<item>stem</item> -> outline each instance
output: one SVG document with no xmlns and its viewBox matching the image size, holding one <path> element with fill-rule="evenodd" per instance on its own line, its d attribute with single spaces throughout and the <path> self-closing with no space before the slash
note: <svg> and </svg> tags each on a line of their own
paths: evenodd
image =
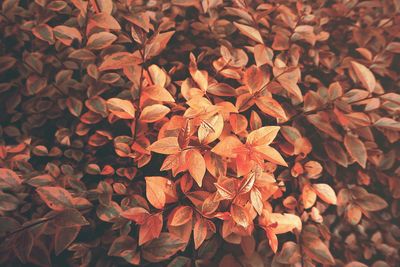
<svg viewBox="0 0 400 267">
<path fill-rule="evenodd" d="M 50 217 L 44 218 L 43 218 L 37 221 L 19 228 L 16 230 L 12 232 L 11 232 L 4 236 L 4 239 L 6 239 L 15 234 L 30 228 L 35 226 L 52 220 L 56 218 L 59 214 L 57 214 Z"/>
</svg>

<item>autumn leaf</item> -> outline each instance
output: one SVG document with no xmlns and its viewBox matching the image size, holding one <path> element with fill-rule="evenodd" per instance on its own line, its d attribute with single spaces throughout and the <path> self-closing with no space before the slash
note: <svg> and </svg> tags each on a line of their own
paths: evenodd
<svg viewBox="0 0 400 267">
<path fill-rule="evenodd" d="M 161 33 L 155 35 L 153 39 L 146 45 L 145 49 L 145 53 L 144 53 L 146 58 L 150 58 L 159 54 L 167 45 L 167 44 L 173 35 L 174 35 L 175 31 L 171 31 L 167 32 Z"/>
<path fill-rule="evenodd" d="M 250 224 L 250 220 L 251 222 L 250 216 L 247 210 L 239 205 L 233 204 L 231 207 L 230 211 L 233 219 L 237 224 L 245 228 L 247 228 Z"/>
<path fill-rule="evenodd" d="M 111 98 L 107 100 L 107 106 L 110 112 L 117 116 L 118 117 L 124 119 L 131 119 L 135 118 L 135 109 L 133 105 L 130 101 L 117 98 Z"/>
<path fill-rule="evenodd" d="M 253 40 L 262 44 L 264 43 L 260 33 L 257 29 L 253 28 L 253 27 L 242 24 L 240 24 L 236 22 L 234 22 L 234 24 L 239 30 L 242 34 L 248 37 Z"/>
<path fill-rule="evenodd" d="M 270 213 L 269 216 L 268 221 L 269 219 L 270 224 L 277 224 L 277 226 L 273 228 L 272 228 L 274 233 L 277 234 L 281 234 L 292 231 L 296 229 L 301 232 L 302 227 L 302 223 L 299 217 L 295 215 L 286 213 L 282 214 L 278 213 Z"/>
<path fill-rule="evenodd" d="M 328 248 L 315 234 L 312 234 L 308 232 L 305 233 L 307 234 L 302 234 L 302 241 L 304 249 L 304 252 L 311 258 L 322 264 L 328 264 L 332 265 L 336 262 L 335 261 Z"/>
<path fill-rule="evenodd" d="M 201 218 L 199 218 L 196 222 L 194 226 L 193 232 L 193 236 L 195 245 L 195 249 L 198 249 L 204 241 L 206 239 L 207 233 L 207 226 L 205 222 L 205 219 Z"/>
<path fill-rule="evenodd" d="M 22 181 L 18 175 L 12 170 L 5 168 L 0 168 L 0 189 L 11 189 L 15 187 L 16 187 L 22 183 Z"/>
<path fill-rule="evenodd" d="M 285 120 L 287 120 L 287 118 L 284 110 L 280 104 L 275 100 L 271 97 L 265 96 L 261 96 L 256 99 L 255 102 L 259 109 L 263 112 L 273 117 Z"/>
<path fill-rule="evenodd" d="M 139 224 L 143 224 L 149 216 L 150 214 L 147 210 L 141 207 L 132 207 L 134 208 L 129 208 L 129 209 L 122 212 L 121 215 L 123 217 L 130 220 L 134 221 Z"/>
<path fill-rule="evenodd" d="M 79 117 L 82 111 L 83 106 L 82 101 L 74 97 L 68 97 L 67 101 L 66 103 L 69 110 L 71 114 L 77 117 Z"/>
<path fill-rule="evenodd" d="M 54 243 L 55 245 L 54 250 L 55 248 L 55 254 L 58 255 L 63 251 L 75 240 L 79 233 L 82 227 L 78 226 L 73 226 L 71 227 L 65 227 L 61 228 L 61 227 L 56 228 Z"/>
<path fill-rule="evenodd" d="M 344 139 L 344 144 L 349 154 L 359 163 L 361 167 L 365 168 L 366 166 L 367 156 L 367 152 L 363 142 L 357 137 L 353 135 L 347 134 Z"/>
<path fill-rule="evenodd" d="M 188 167 L 189 172 L 199 186 L 200 187 L 202 186 L 202 182 L 206 171 L 206 166 L 205 161 L 203 157 L 199 151 L 195 149 L 193 149 L 188 151 L 186 155 Z"/>
<path fill-rule="evenodd" d="M 369 92 L 373 92 L 375 88 L 376 84 L 376 80 L 374 75 L 373 74 L 368 68 L 361 64 L 355 61 L 351 61 L 351 65 L 358 79 L 366 89 L 368 89 Z"/>
<path fill-rule="evenodd" d="M 337 201 L 336 195 L 333 189 L 329 185 L 325 184 L 313 184 L 312 186 L 319 198 L 321 198 L 325 203 L 336 205 Z"/>
<path fill-rule="evenodd" d="M 165 137 L 155 142 L 148 147 L 148 150 L 158 153 L 163 154 L 174 154 L 179 152 L 181 150 L 180 149 L 177 138 L 175 137 Z"/>
<path fill-rule="evenodd" d="M 263 127 L 253 131 L 247 136 L 246 143 L 250 144 L 254 146 L 267 145 L 271 144 L 274 139 L 275 139 L 278 132 L 279 132 L 280 128 L 279 126 L 266 126 L 264 127 Z"/>
<path fill-rule="evenodd" d="M 117 38 L 118 37 L 113 34 L 108 32 L 98 32 L 100 33 L 95 33 L 90 36 L 87 42 L 87 46 L 85 46 L 89 49 L 98 50 L 106 48 L 110 46 Z"/>
<path fill-rule="evenodd" d="M 317 195 L 314 189 L 310 184 L 306 184 L 303 188 L 302 193 L 302 197 L 304 208 L 308 209 L 312 207 L 315 204 Z"/>
<path fill-rule="evenodd" d="M 139 118 L 140 121 L 148 123 L 152 123 L 162 119 L 163 118 L 170 112 L 170 109 L 167 107 L 163 105 L 159 104 L 153 104 L 155 105 L 147 106 L 142 110 L 142 111 Z"/>
<path fill-rule="evenodd" d="M 147 218 L 146 222 L 141 225 L 139 231 L 139 240 L 138 245 L 140 246 L 160 236 L 163 224 L 163 220 L 162 213 L 158 213 L 153 215 L 152 215 Z"/>
<path fill-rule="evenodd" d="M 145 88 L 144 87 L 143 94 L 154 100 L 160 101 L 171 102 L 175 102 L 175 100 L 172 96 L 169 91 L 161 86 L 156 84 L 157 85 L 152 85 Z"/>
<path fill-rule="evenodd" d="M 67 208 L 71 208 L 73 206 L 72 201 L 73 197 L 72 196 L 68 191 L 60 187 L 44 186 L 36 189 L 36 191 L 39 195 L 42 200 L 46 203 L 48 207 L 56 211 L 61 211 Z"/>
<path fill-rule="evenodd" d="M 386 201 L 380 197 L 374 194 L 367 194 L 362 197 L 363 198 L 358 198 L 354 201 L 364 210 L 369 211 L 378 211 L 383 209 L 387 207 L 388 205 Z"/>
<path fill-rule="evenodd" d="M 79 44 L 82 40 L 82 38 L 81 34 L 76 28 L 62 25 L 59 25 L 55 27 L 54 26 L 53 30 L 55 38 L 65 45 L 68 46 L 70 46 L 74 40 L 80 41 L 79 42 Z"/>
<path fill-rule="evenodd" d="M 236 148 L 242 145 L 242 144 L 239 139 L 235 136 L 231 135 L 221 140 L 211 151 L 221 156 L 228 157 L 236 157 L 236 153 L 234 153 L 235 148 Z"/>
<path fill-rule="evenodd" d="M 54 37 L 53 30 L 49 25 L 45 24 L 41 24 L 32 29 L 32 33 L 38 38 L 49 43 L 49 44 L 53 44 L 54 42 Z"/>
<path fill-rule="evenodd" d="M 146 177 L 146 194 L 147 198 L 152 205 L 156 208 L 161 210 L 164 206 L 166 201 L 165 191 L 164 193 L 164 184 L 166 183 L 170 183 L 170 181 L 163 177 L 155 176 L 148 176 L 150 177 Z"/>
<path fill-rule="evenodd" d="M 179 226 L 185 224 L 192 219 L 193 214 L 193 210 L 191 207 L 187 206 L 180 206 L 171 213 L 172 219 L 170 223 L 170 225 L 175 226 Z"/>
<path fill-rule="evenodd" d="M 98 13 L 91 17 L 91 23 L 92 23 L 96 26 L 101 28 L 108 29 L 116 30 L 120 30 L 121 28 L 117 20 L 109 14 L 105 13 Z"/>
<path fill-rule="evenodd" d="M 158 238 L 143 246 L 142 251 L 144 259 L 150 262 L 160 262 L 169 258 L 175 254 L 180 250 L 186 246 L 186 243 L 176 236 L 172 234 L 168 233 L 162 233 Z"/>
</svg>

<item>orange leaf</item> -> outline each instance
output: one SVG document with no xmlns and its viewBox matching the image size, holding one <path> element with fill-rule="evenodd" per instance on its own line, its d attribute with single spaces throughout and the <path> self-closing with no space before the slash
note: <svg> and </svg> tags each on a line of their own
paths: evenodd
<svg viewBox="0 0 400 267">
<path fill-rule="evenodd" d="M 153 104 L 155 105 L 147 106 L 142 110 L 139 119 L 141 122 L 150 123 L 158 121 L 165 117 L 170 111 L 171 110 L 167 107 L 163 105 L 159 104 Z"/>
<path fill-rule="evenodd" d="M 354 225 L 358 224 L 360 221 L 362 216 L 362 212 L 360 207 L 356 204 L 350 203 L 346 208 L 345 212 L 345 216 L 348 222 Z"/>
<path fill-rule="evenodd" d="M 314 189 L 319 198 L 321 198 L 325 203 L 336 205 L 337 201 L 336 195 L 334 191 L 329 185 L 325 184 L 313 184 L 312 186 Z"/>
<path fill-rule="evenodd" d="M 302 191 L 302 196 L 303 204 L 305 209 L 309 209 L 310 208 L 315 204 L 317 195 L 313 188 L 310 184 L 305 184 Z"/>
<path fill-rule="evenodd" d="M 95 10 L 96 13 L 103 12 L 107 14 L 111 14 L 113 7 L 113 1 L 111 0 L 90 0 L 90 1 L 92 5 Z"/>
<path fill-rule="evenodd" d="M 175 32 L 176 31 L 170 31 L 168 32 L 160 33 L 155 35 L 155 36 L 145 47 L 145 53 L 144 53 L 146 58 L 150 58 L 157 55 L 161 53 L 163 49 L 165 49 L 166 46 L 169 41 Z"/>
<path fill-rule="evenodd" d="M 236 157 L 236 153 L 234 153 L 234 150 L 239 147 L 243 145 L 240 141 L 236 136 L 231 135 L 223 139 L 211 150 L 212 152 L 224 157 Z"/>
<path fill-rule="evenodd" d="M 274 148 L 270 146 L 266 145 L 263 145 L 255 147 L 255 150 L 259 152 L 263 157 L 265 159 L 273 163 L 278 164 L 282 166 L 288 166 L 286 162 L 278 151 Z"/>
<path fill-rule="evenodd" d="M 193 236 L 195 245 L 195 249 L 198 249 L 207 237 L 207 225 L 205 219 L 199 217 L 194 226 L 193 232 Z"/>
<path fill-rule="evenodd" d="M 116 116 L 123 119 L 131 119 L 135 118 L 135 109 L 133 105 L 130 101 L 117 98 L 111 98 L 107 100 L 107 106 L 111 113 L 112 113 Z"/>
<path fill-rule="evenodd" d="M 268 228 L 266 228 L 266 234 L 268 238 L 269 242 L 269 244 L 273 252 L 276 253 L 278 248 L 278 240 L 276 235 L 273 230 L 274 229 Z"/>
<path fill-rule="evenodd" d="M 273 117 L 285 120 L 287 120 L 287 118 L 285 112 L 280 104 L 275 100 L 271 97 L 265 96 L 260 96 L 262 97 L 258 97 L 255 101 L 256 105 L 260 108 L 260 110 L 269 115 Z"/>
<path fill-rule="evenodd" d="M 302 227 L 302 223 L 299 217 L 295 215 L 286 213 L 282 214 L 278 213 L 271 213 L 270 212 L 269 217 L 270 224 L 278 224 L 276 225 L 278 226 L 273 228 L 273 232 L 276 234 L 281 234 L 292 231 L 295 229 L 301 231 Z"/>
<path fill-rule="evenodd" d="M 202 182 L 206 171 L 206 166 L 205 161 L 203 157 L 199 151 L 195 149 L 193 149 L 188 151 L 186 155 L 189 172 L 199 186 L 200 187 L 202 186 Z"/>
<path fill-rule="evenodd" d="M 251 144 L 252 146 L 269 145 L 275 138 L 281 127 L 277 126 L 265 126 L 251 132 L 247 137 L 246 142 L 247 144 Z"/>
<path fill-rule="evenodd" d="M 251 203 L 258 214 L 261 215 L 263 207 L 262 196 L 261 192 L 256 188 L 253 188 L 250 193 L 250 195 Z"/>
<path fill-rule="evenodd" d="M 157 176 L 150 176 L 145 178 L 146 182 L 146 194 L 147 198 L 152 205 L 156 208 L 161 210 L 164 206 L 166 201 L 166 196 L 164 190 L 164 184 L 170 182 L 169 180 L 163 177 Z"/>
<path fill-rule="evenodd" d="M 245 228 L 247 228 L 250 224 L 251 219 L 247 209 L 235 204 L 232 204 L 231 207 L 230 211 L 233 219 L 237 224 Z"/>
<path fill-rule="evenodd" d="M 158 140 L 152 144 L 148 147 L 148 150 L 161 154 L 175 154 L 179 152 L 180 150 L 180 148 L 178 142 L 177 137 L 165 137 L 165 138 Z"/>
<path fill-rule="evenodd" d="M 117 20 L 109 14 L 105 13 L 98 13 L 91 17 L 91 24 L 92 22 L 95 26 L 106 29 L 118 30 L 122 29 L 121 28 Z"/>
<path fill-rule="evenodd" d="M 153 215 L 152 215 L 147 219 L 145 223 L 140 226 L 139 233 L 139 240 L 138 244 L 139 246 L 160 236 L 163 224 L 163 220 L 162 213 L 158 213 Z"/>
<path fill-rule="evenodd" d="M 69 46 L 71 45 L 73 40 L 77 40 L 80 42 L 82 42 L 82 36 L 80 32 L 75 28 L 62 25 L 60 25 L 53 28 L 54 35 L 58 41 L 59 40 L 62 43 L 67 46 Z"/>
<path fill-rule="evenodd" d="M 122 212 L 121 215 L 121 216 L 125 218 L 133 221 L 139 224 L 143 224 L 150 214 L 149 213 L 147 210 L 141 207 L 132 207 L 134 208 L 129 208 L 129 209 Z"/>
<path fill-rule="evenodd" d="M 143 93 L 150 98 L 154 100 L 160 101 L 171 102 L 175 102 L 175 100 L 172 96 L 168 90 L 159 85 L 155 84 L 144 88 Z"/>
<path fill-rule="evenodd" d="M 188 222 L 192 219 L 193 213 L 193 209 L 189 206 L 181 206 L 177 208 L 171 213 L 172 219 L 170 223 L 171 226 L 179 226 L 184 224 Z"/>
<path fill-rule="evenodd" d="M 106 48 L 110 46 L 117 38 L 118 37 L 113 34 L 108 32 L 98 32 L 100 33 L 95 33 L 90 36 L 88 40 L 87 45 L 86 47 L 89 49 L 98 50 Z"/>
</svg>

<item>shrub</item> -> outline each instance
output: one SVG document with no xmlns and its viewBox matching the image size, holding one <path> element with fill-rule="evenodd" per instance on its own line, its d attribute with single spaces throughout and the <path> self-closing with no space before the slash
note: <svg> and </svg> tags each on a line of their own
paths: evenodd
<svg viewBox="0 0 400 267">
<path fill-rule="evenodd" d="M 387 0 L 375 1 L 185 0 L 158 1 L 124 0 L 34 0 L 3 0 L 0 13 L 1 54 L 0 59 L 0 263 L 5 266 L 114 266 L 119 265 L 192 266 L 398 266 L 400 241 L 399 217 L 400 179 L 399 157 L 400 109 L 399 81 L 400 25 L 400 2 Z"/>
</svg>

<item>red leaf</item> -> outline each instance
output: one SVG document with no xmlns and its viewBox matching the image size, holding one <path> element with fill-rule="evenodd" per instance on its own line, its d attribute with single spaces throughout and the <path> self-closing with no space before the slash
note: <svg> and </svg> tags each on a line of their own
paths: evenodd
<svg viewBox="0 0 400 267">
<path fill-rule="evenodd" d="M 15 187 L 16 187 L 22 183 L 22 181 L 17 174 L 13 171 L 9 169 L 4 168 L 0 168 L 0 189 L 11 189 Z"/>
</svg>

